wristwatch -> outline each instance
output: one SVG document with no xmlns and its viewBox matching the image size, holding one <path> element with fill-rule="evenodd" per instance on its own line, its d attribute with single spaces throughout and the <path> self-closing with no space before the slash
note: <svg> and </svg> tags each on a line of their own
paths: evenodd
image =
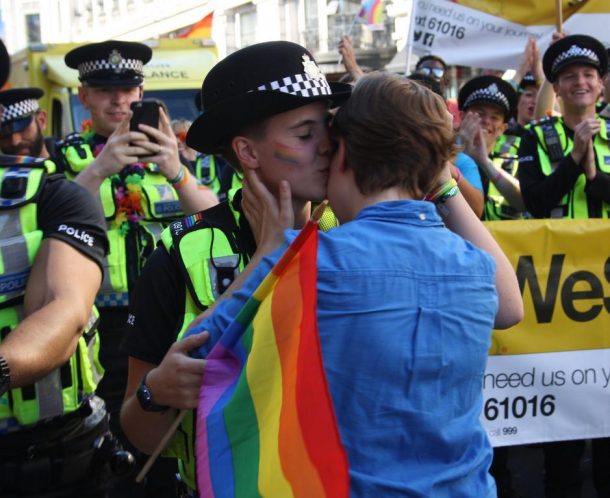
<svg viewBox="0 0 610 498">
<path fill-rule="evenodd" d="M 159 412 L 167 410 L 170 407 L 162 405 L 155 404 L 152 398 L 152 394 L 149 388 L 146 384 L 147 373 L 143 378 L 137 390 L 136 396 L 140 405 L 144 411 L 153 412 Z"/>
<path fill-rule="evenodd" d="M 11 384 L 11 380 L 10 369 L 6 360 L 0 355 L 0 396 L 4 395 L 10 388 Z"/>
</svg>

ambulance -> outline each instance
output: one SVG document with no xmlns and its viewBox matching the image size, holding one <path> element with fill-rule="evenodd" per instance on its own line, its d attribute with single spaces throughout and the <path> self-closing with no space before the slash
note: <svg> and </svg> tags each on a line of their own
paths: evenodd
<svg viewBox="0 0 610 498">
<path fill-rule="evenodd" d="M 61 138 L 74 131 L 81 131 L 86 127 L 89 115 L 79 102 L 77 71 L 67 67 L 64 62 L 65 54 L 80 44 L 70 43 L 68 44 L 41 44 L 33 45 L 16 53 L 11 56 L 11 64 L 10 87 L 38 87 L 44 90 L 45 94 L 40 100 L 41 107 L 47 111 L 50 126 L 47 132 L 57 138 Z M 153 49 L 152 59 L 144 68 L 144 97 L 162 100 L 168 107 L 171 119 L 194 119 L 198 113 L 195 102 L 195 96 L 200 90 L 204 77 L 218 60 L 217 48 L 208 39 L 178 38 L 143 41 Z"/>
</svg>

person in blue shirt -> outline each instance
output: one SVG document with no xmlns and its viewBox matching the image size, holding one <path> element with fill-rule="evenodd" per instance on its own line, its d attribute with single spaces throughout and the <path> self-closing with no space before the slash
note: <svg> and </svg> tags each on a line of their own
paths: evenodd
<svg viewBox="0 0 610 498">
<path fill-rule="evenodd" d="M 450 116 L 442 99 L 417 83 L 386 73 L 364 75 L 356 84 L 351 98 L 338 110 L 330 128 L 336 149 L 331 162 L 326 196 L 342 225 L 318 236 L 317 316 L 323 360 L 341 437 L 349 459 L 351 497 L 496 497 L 496 486 L 488 471 L 492 456 L 491 446 L 479 418 L 482 406 L 482 382 L 493 327 L 506 328 L 518 323 L 523 315 L 523 305 L 514 271 L 504 254 L 466 202 L 450 173 L 449 159 L 455 154 Z M 199 351 L 205 356 L 298 232 L 288 229 L 277 251 L 260 259 L 245 283 L 190 332 L 210 335 Z M 280 218 L 291 210 L 284 197 L 278 203 L 253 171 L 244 170 L 252 197 L 247 204 L 266 206 L 265 212 Z M 277 224 L 267 219 L 261 238 L 278 238 Z"/>
</svg>

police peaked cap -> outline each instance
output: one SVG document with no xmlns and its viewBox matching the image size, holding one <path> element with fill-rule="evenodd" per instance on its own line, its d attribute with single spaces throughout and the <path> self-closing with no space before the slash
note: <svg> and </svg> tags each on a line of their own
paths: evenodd
<svg viewBox="0 0 610 498">
<path fill-rule="evenodd" d="M 207 75 L 203 83 L 201 93 L 202 113 L 193 123 L 188 132 L 186 142 L 189 147 L 204 153 L 218 153 L 221 143 L 245 127 L 263 119 L 318 101 L 330 101 L 333 106 L 341 105 L 349 96 L 352 88 L 349 84 L 327 81 L 310 52 L 298 44 L 284 41 L 275 41 L 251 45 L 231 54 L 214 66 Z"/>
<path fill-rule="evenodd" d="M 473 78 L 466 82 L 460 90 L 458 96 L 458 106 L 461 111 L 467 111 L 469 107 L 475 104 L 492 104 L 500 107 L 504 115 L 505 121 L 508 121 L 516 108 L 517 98 L 517 94 L 513 87 L 506 81 L 498 77 L 488 75 Z"/>
<path fill-rule="evenodd" d="M 589 65 L 595 67 L 602 77 L 606 72 L 608 67 L 608 55 L 603 45 L 595 38 L 585 35 L 571 35 L 565 37 L 550 45 L 543 55 L 543 68 L 546 78 L 552 83 L 556 81 L 559 74 L 563 69 L 573 64 L 580 64 Z"/>
<path fill-rule="evenodd" d="M 0 136 L 6 137 L 24 130 L 31 123 L 34 113 L 39 110 L 39 106 L 38 99 L 42 97 L 44 93 L 40 88 L 16 88 L 0 92 L 0 104 L 3 106 L 4 110 L 0 119 Z"/>
<path fill-rule="evenodd" d="M 526 88 L 530 86 L 540 87 L 540 81 L 538 81 L 533 73 L 528 71 L 524 75 L 520 81 L 518 85 L 519 90 L 522 91 Z"/>
<path fill-rule="evenodd" d="M 79 79 L 84 86 L 101 87 L 113 86 L 120 87 L 133 87 L 142 86 L 144 77 L 143 67 L 152 57 L 152 49 L 143 43 L 110 40 L 105 42 L 88 44 L 76 48 L 67 53 L 65 57 L 65 62 L 68 67 L 78 70 Z"/>
</svg>

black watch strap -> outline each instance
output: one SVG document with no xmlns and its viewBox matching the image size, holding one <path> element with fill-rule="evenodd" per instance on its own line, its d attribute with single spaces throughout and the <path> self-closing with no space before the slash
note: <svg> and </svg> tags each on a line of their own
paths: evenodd
<svg viewBox="0 0 610 498">
<path fill-rule="evenodd" d="M 4 357 L 0 356 L 0 396 L 1 396 L 8 392 L 11 386 L 11 378 L 9 365 Z"/>
<path fill-rule="evenodd" d="M 149 388 L 146 383 L 148 373 L 144 375 L 144 376 L 138 388 L 136 395 L 139 403 L 141 407 L 144 411 L 155 412 L 159 412 L 167 410 L 170 407 L 162 405 L 159 405 L 153 402 L 152 394 Z"/>
</svg>

